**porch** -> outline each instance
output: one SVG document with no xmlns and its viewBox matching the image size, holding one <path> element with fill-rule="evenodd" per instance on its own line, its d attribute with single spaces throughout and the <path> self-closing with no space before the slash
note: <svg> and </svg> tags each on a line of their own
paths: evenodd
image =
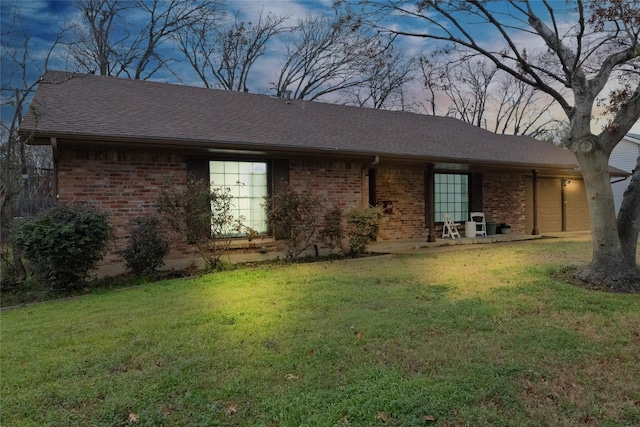
<svg viewBox="0 0 640 427">
<path fill-rule="evenodd" d="M 367 246 L 368 250 L 373 253 L 392 253 L 396 254 L 409 253 L 419 253 L 426 250 L 441 247 L 453 247 L 465 245 L 471 245 L 535 240 L 545 238 L 567 238 L 583 240 L 587 240 L 591 238 L 590 230 L 580 232 L 566 232 L 548 233 L 536 235 L 521 233 L 498 234 L 485 236 L 471 237 L 463 237 L 454 239 L 448 238 L 437 238 L 435 242 L 427 242 L 425 238 L 418 239 L 392 240 L 372 242 Z"/>
</svg>

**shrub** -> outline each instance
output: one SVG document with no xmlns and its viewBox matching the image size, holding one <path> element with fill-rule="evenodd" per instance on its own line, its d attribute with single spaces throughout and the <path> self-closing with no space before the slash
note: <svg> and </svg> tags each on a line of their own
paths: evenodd
<svg viewBox="0 0 640 427">
<path fill-rule="evenodd" d="M 155 216 L 149 216 L 134 217 L 129 221 L 128 226 L 130 233 L 127 247 L 123 250 L 122 255 L 126 262 L 127 269 L 137 276 L 144 276 L 153 275 L 160 267 L 164 265 L 164 257 L 168 251 L 168 241 L 161 235 L 160 228 L 160 220 Z"/>
<path fill-rule="evenodd" d="M 170 192 L 163 192 L 157 208 L 173 230 L 187 237 L 188 243 L 195 245 L 199 253 L 209 268 L 214 269 L 222 269 L 225 265 L 221 262 L 221 258 L 230 246 L 232 238 L 242 233 L 244 229 L 243 217 L 236 218 L 232 213 L 233 207 L 233 197 L 229 188 L 219 187 L 213 187 L 205 180 L 189 177 L 187 184 L 184 189 Z"/>
<path fill-rule="evenodd" d="M 284 188 L 266 200 L 265 204 L 268 220 L 276 229 L 286 231 L 285 246 L 286 259 L 293 260 L 299 257 L 303 252 L 311 247 L 316 241 L 324 215 L 323 200 L 307 190 L 297 193 L 290 185 L 286 185 Z"/>
<path fill-rule="evenodd" d="M 13 237 L 13 242 L 21 251 L 36 279 L 47 284 L 53 290 L 70 290 L 82 283 L 90 271 L 106 253 L 112 232 L 105 213 L 100 213 L 85 205 L 59 205 L 33 219 L 27 220 L 19 225 Z"/>
<path fill-rule="evenodd" d="M 366 250 L 368 243 L 376 239 L 379 229 L 379 224 L 382 217 L 382 209 L 375 207 L 366 207 L 364 208 L 355 208 L 350 211 L 347 216 L 347 233 L 349 241 L 349 253 L 353 255 L 363 254 Z"/>
<path fill-rule="evenodd" d="M 344 251 L 343 245 L 344 233 L 343 223 L 342 225 L 343 215 L 342 210 L 338 207 L 334 207 L 326 212 L 324 216 L 324 226 L 319 235 L 327 242 L 329 247 L 333 248 L 337 247 Z"/>
</svg>

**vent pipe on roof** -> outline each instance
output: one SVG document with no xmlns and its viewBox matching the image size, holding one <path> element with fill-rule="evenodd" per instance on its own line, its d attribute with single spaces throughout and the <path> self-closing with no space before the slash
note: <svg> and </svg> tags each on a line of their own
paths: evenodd
<svg viewBox="0 0 640 427">
<path fill-rule="evenodd" d="M 292 91 L 290 90 L 283 90 L 282 93 L 282 97 L 286 99 L 286 103 L 289 104 L 291 103 L 291 97 Z"/>
</svg>

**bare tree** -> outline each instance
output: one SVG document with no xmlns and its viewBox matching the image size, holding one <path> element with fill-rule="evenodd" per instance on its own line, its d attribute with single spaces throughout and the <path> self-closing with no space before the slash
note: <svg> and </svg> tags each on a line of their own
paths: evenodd
<svg viewBox="0 0 640 427">
<path fill-rule="evenodd" d="M 388 49 L 370 59 L 370 64 L 365 69 L 362 75 L 362 83 L 346 90 L 346 95 L 350 100 L 349 104 L 353 104 L 358 106 L 379 109 L 405 108 L 404 91 L 406 84 L 412 80 L 415 67 L 413 58 L 407 59 L 406 53 L 402 51 L 395 51 L 392 44 Z"/>
<path fill-rule="evenodd" d="M 286 43 L 287 54 L 276 81 L 272 83 L 279 97 L 288 92 L 293 98 L 313 100 L 332 93 L 343 91 L 360 85 L 369 78 L 366 74 L 372 58 L 376 58 L 387 49 L 388 43 L 382 38 L 366 32 L 361 28 L 352 27 L 341 20 L 318 16 L 311 16 L 302 19 L 292 31 Z"/>
<path fill-rule="evenodd" d="M 428 91 L 429 113 L 435 115 L 440 113 L 492 131 L 496 133 L 535 136 L 546 134 L 555 121 L 549 115 L 549 110 L 554 101 L 543 93 L 508 74 L 502 72 L 492 63 L 483 58 L 471 57 L 455 61 L 451 59 L 451 52 L 445 54 L 436 52 L 429 58 L 422 55 L 420 62 L 424 86 Z M 446 111 L 437 112 L 435 102 L 436 95 L 440 100 L 439 104 L 447 107 Z"/>
<path fill-rule="evenodd" d="M 163 45 L 176 33 L 186 27 L 203 22 L 209 22 L 220 13 L 224 0 L 206 0 L 195 2 L 188 0 L 76 0 L 76 6 L 81 14 L 81 21 L 71 25 L 74 37 L 68 45 L 68 50 L 77 63 L 80 69 L 90 73 L 139 79 L 147 79 L 176 59 L 176 51 Z"/>
<path fill-rule="evenodd" d="M 2 53 L 3 75 L 1 91 L 1 105 L 4 111 L 11 111 L 10 115 L 3 115 L 0 121 L 0 227 L 0 256 L 2 271 L 12 270 L 10 264 L 15 269 L 19 280 L 24 279 L 26 273 L 22 264 L 19 250 L 14 249 L 12 265 L 8 258 L 9 238 L 17 203 L 37 195 L 50 196 L 51 186 L 45 171 L 51 168 L 52 162 L 50 148 L 44 151 L 39 147 L 29 147 L 26 140 L 18 136 L 18 129 L 35 89 L 39 83 L 39 76 L 47 69 L 49 60 L 63 35 L 62 31 L 43 54 L 33 51 L 32 36 L 27 32 L 22 18 L 18 11 L 14 10 L 11 23 L 2 33 Z M 8 39 L 21 40 L 21 44 L 3 43 Z"/>
<path fill-rule="evenodd" d="M 433 59 L 422 55 L 418 59 L 418 68 L 422 76 L 422 82 L 426 92 L 424 110 L 426 114 L 435 115 L 439 115 L 437 98 L 440 91 L 440 81 L 443 77 L 441 68 L 438 62 Z"/>
<path fill-rule="evenodd" d="M 72 57 L 77 63 L 80 70 L 86 72 L 117 76 L 126 65 L 128 61 L 120 58 L 120 52 L 127 51 L 126 44 L 131 36 L 126 26 L 121 26 L 120 24 L 128 8 L 133 7 L 132 3 L 120 0 L 76 0 L 75 5 L 80 12 L 83 21 L 69 24 L 73 35 L 73 41 L 68 44 L 68 50 Z"/>
<path fill-rule="evenodd" d="M 493 102 L 497 107 L 494 123 L 493 132 L 502 134 L 511 133 L 517 135 L 525 135 L 546 139 L 549 133 L 555 132 L 556 127 L 560 121 L 555 119 L 551 116 L 550 110 L 555 101 L 533 87 L 519 80 L 508 74 L 502 73 L 498 78 L 498 87 L 492 92 L 494 97 Z"/>
<path fill-rule="evenodd" d="M 463 61 L 459 66 L 451 66 L 445 63 L 445 71 L 442 75 L 443 83 L 441 88 L 451 101 L 448 115 L 453 116 L 473 125 L 486 128 L 486 121 L 485 114 L 490 92 L 490 87 L 493 82 L 497 69 L 481 59 L 471 59 Z"/>
<path fill-rule="evenodd" d="M 624 197 L 622 208 L 616 220 L 607 162 L 611 151 L 640 117 L 640 79 L 633 77 L 640 67 L 640 0 L 618 0 L 598 1 L 572 0 L 571 10 L 564 2 L 561 10 L 554 10 L 555 3 L 549 1 L 509 0 L 504 2 L 423 0 L 418 3 L 402 0 L 392 1 L 365 0 L 368 7 L 375 12 L 375 24 L 379 30 L 398 35 L 428 39 L 455 46 L 459 50 L 485 56 L 500 70 L 552 97 L 564 112 L 569 123 L 569 132 L 561 143 L 576 155 L 582 171 L 588 196 L 593 242 L 593 256 L 591 264 L 577 275 L 584 281 L 624 291 L 640 291 L 640 271 L 636 263 L 637 240 L 640 229 L 640 172 L 636 172 Z M 591 128 L 596 99 L 607 98 L 609 121 L 600 134 L 594 134 Z M 417 20 L 427 26 L 423 32 L 401 27 L 399 16 Z M 470 22 L 476 29 L 480 23 L 484 33 L 481 38 L 472 32 Z M 626 79 L 624 85 L 610 89 L 618 77 Z M 503 42 L 498 44 L 495 38 L 485 37 L 489 30 Z M 539 52 L 533 52 L 536 41 L 545 47 Z M 565 15 L 570 14 L 569 25 L 563 25 Z M 396 26 L 391 27 L 385 24 L 391 17 Z"/>
<path fill-rule="evenodd" d="M 239 21 L 237 13 L 232 24 L 218 26 L 209 20 L 195 23 L 185 27 L 176 34 L 176 39 L 181 50 L 203 83 L 207 87 L 220 87 L 226 90 L 248 92 L 248 82 L 251 69 L 255 62 L 266 53 L 268 42 L 274 37 L 284 31 L 283 23 L 289 18 L 285 16 L 276 16 L 270 13 L 265 17 L 261 11 L 257 23 Z"/>
</svg>

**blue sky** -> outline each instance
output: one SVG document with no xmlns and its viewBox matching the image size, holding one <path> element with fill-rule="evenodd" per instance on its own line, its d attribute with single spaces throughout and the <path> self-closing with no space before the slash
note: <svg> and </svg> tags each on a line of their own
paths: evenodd
<svg viewBox="0 0 640 427">
<path fill-rule="evenodd" d="M 18 8 L 24 19 L 25 31 L 31 36 L 30 45 L 30 53 L 38 59 L 51 45 L 59 31 L 67 26 L 68 22 L 74 19 L 75 10 L 71 0 L 0 0 L 2 44 L 6 46 L 21 46 L 24 42 L 24 37 L 19 33 L 7 37 L 5 33 L 10 28 L 14 8 Z M 313 13 L 333 14 L 331 7 L 334 0 L 227 0 L 230 10 L 239 10 L 241 19 L 251 20 L 255 18 L 261 10 L 270 11 L 277 15 L 290 15 L 292 24 L 297 18 Z M 266 57 L 257 62 L 252 71 L 254 78 L 250 85 L 251 92 L 269 93 L 269 82 L 275 76 L 274 60 Z M 405 49 L 414 54 L 428 49 L 429 42 L 416 38 L 403 40 Z M 179 69 L 181 84 L 202 85 L 186 63 Z M 51 69 L 72 69 L 67 62 L 64 49 L 59 48 L 50 64 Z M 5 62 L 1 68 L 2 86 L 6 88 L 11 68 Z M 176 83 L 175 76 L 158 74 L 153 79 Z M 30 79 L 37 79 L 42 70 L 37 68 L 29 69 Z M 633 133 L 640 133 L 640 122 L 633 129 Z M 8 110 L 3 107 L 2 114 L 4 122 Z M 565 4 L 563 0 L 553 3 L 558 7 Z M 415 96 L 419 97 L 420 84 L 417 84 Z"/>
<path fill-rule="evenodd" d="M 19 33 L 13 33 L 10 37 L 5 37 L 5 33 L 11 26 L 11 21 L 14 15 L 14 10 L 18 10 L 23 19 L 26 32 L 32 37 L 30 46 L 33 52 L 46 51 L 55 39 L 60 30 L 67 27 L 70 20 L 74 20 L 76 12 L 73 6 L 73 0 L 0 0 L 1 22 L 3 37 L 2 44 L 12 46 L 24 44 L 24 37 Z M 332 13 L 331 8 L 333 0 L 227 0 L 229 10 L 239 11 L 241 19 L 248 20 L 255 19 L 261 10 L 270 11 L 277 15 L 290 15 L 292 24 L 298 18 L 314 12 L 327 13 Z M 57 60 L 49 67 L 61 69 L 68 68 L 61 47 L 56 56 Z M 3 72 L 3 80 L 7 74 Z M 186 74 L 191 74 L 189 69 Z"/>
<path fill-rule="evenodd" d="M 76 19 L 77 12 L 73 6 L 73 0 L 0 0 L 2 43 L 5 47 L 22 47 L 25 42 L 25 32 L 29 37 L 29 54 L 36 59 L 35 63 L 41 63 L 44 56 L 61 30 L 68 27 L 69 22 Z M 239 11 L 239 18 L 246 21 L 255 20 L 261 11 L 272 12 L 276 15 L 289 15 L 292 25 L 298 18 L 314 13 L 332 14 L 332 0 L 227 0 L 228 10 Z M 258 60 L 252 71 L 251 92 L 269 93 L 269 81 L 274 80 L 274 73 L 276 73 L 267 57 Z M 176 77 L 168 73 L 157 73 L 151 78 L 155 80 L 201 86 L 202 84 L 188 64 L 172 64 L 181 80 L 176 82 Z M 11 60 L 3 55 L 3 64 L 1 68 L 2 88 L 21 87 L 20 83 L 12 73 Z M 55 49 L 48 69 L 69 70 L 75 69 L 68 61 L 64 48 L 60 46 Z M 36 81 L 45 69 L 41 67 L 29 67 L 28 72 L 28 81 Z M 4 104 L 1 110 L 3 123 L 8 121 L 13 113 L 12 109 Z M 21 22 L 13 21 L 16 9 L 22 18 Z M 3 92 L 3 99 L 7 95 Z"/>
</svg>

